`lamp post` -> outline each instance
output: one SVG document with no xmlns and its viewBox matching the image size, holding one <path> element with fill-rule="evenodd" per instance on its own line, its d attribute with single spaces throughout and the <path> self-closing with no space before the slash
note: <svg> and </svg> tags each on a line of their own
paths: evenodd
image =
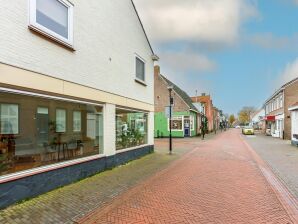
<svg viewBox="0 0 298 224">
<path fill-rule="evenodd" d="M 169 131 L 170 131 L 169 136 L 169 153 L 172 154 L 172 111 L 173 99 L 172 94 L 173 86 L 171 85 L 172 86 L 168 86 L 169 96 L 169 104 L 170 102 L 169 111 L 169 126 L 170 124 Z"/>
</svg>

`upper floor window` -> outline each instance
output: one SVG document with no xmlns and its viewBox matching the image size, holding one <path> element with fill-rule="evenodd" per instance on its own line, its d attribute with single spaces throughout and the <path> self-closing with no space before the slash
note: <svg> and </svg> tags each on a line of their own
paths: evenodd
<svg viewBox="0 0 298 224">
<path fill-rule="evenodd" d="M 141 58 L 137 57 L 136 58 L 136 77 L 137 79 L 142 81 L 145 82 L 145 63 Z"/>
<path fill-rule="evenodd" d="M 72 47 L 73 43 L 73 5 L 66 0 L 30 0 L 30 28 L 31 28 L 46 35 L 51 38 L 56 40 L 68 46 Z"/>
</svg>

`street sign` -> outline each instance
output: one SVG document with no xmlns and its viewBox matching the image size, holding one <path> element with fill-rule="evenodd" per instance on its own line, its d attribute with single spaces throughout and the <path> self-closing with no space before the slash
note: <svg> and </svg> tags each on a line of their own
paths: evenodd
<svg viewBox="0 0 298 224">
<path fill-rule="evenodd" d="M 165 109 L 165 114 L 166 118 L 170 118 L 171 117 L 170 114 L 170 106 L 166 106 Z M 171 114 L 173 118 L 173 107 L 172 105 L 172 109 L 171 111 L 172 113 Z"/>
</svg>

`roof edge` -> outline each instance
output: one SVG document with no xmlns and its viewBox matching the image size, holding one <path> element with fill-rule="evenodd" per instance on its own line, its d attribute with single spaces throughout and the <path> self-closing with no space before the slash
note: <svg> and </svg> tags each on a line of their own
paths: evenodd
<svg viewBox="0 0 298 224">
<path fill-rule="evenodd" d="M 131 2 L 135 11 L 136 14 L 141 25 L 143 31 L 145 35 L 146 39 L 148 43 L 153 56 L 156 55 L 153 50 L 152 46 L 147 35 L 146 31 L 144 27 L 141 19 L 134 3 L 133 0 L 131 0 Z"/>
</svg>

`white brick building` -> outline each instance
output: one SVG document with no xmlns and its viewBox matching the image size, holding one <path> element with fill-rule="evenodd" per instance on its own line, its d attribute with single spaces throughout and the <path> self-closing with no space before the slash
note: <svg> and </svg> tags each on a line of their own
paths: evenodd
<svg viewBox="0 0 298 224">
<path fill-rule="evenodd" d="M 51 172 L 60 168 L 80 166 L 80 171 L 69 181 L 61 180 L 63 185 L 102 170 L 100 163 L 115 165 L 150 151 L 153 147 L 154 75 L 154 63 L 156 59 L 134 6 L 132 0 L 83 0 L 12 0 L 1 2 L 0 13 L 0 128 L 0 158 L 5 166 L 0 172 L 0 188 L 2 192 L 15 193 L 12 189 L 8 191 L 7 184 L 20 178 L 32 178 L 41 173 L 46 173 L 51 179 Z M 0 206 L 5 206 L 23 198 L 17 196 L 15 201 L 9 200 Z M 41 189 L 29 189 L 33 192 L 25 196 L 32 196 Z M 91 161 L 93 169 L 83 172 Z M 57 186 L 52 185 L 47 191 Z"/>
</svg>

